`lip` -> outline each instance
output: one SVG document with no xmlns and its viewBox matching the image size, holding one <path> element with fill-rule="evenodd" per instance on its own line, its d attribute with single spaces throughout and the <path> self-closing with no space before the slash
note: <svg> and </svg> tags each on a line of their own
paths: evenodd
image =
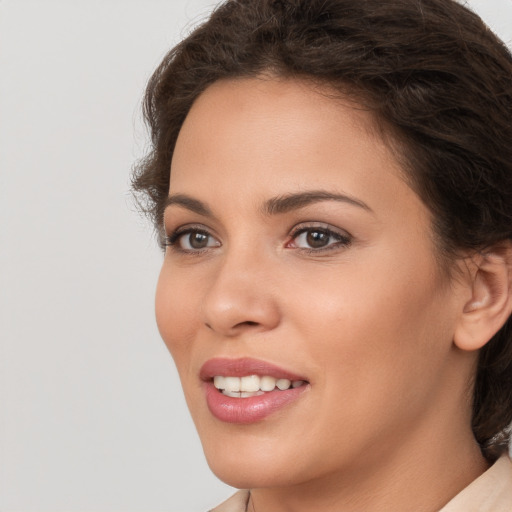
<svg viewBox="0 0 512 512">
<path fill-rule="evenodd" d="M 200 377 L 204 382 L 203 387 L 208 408 L 212 415 L 219 420 L 227 423 L 246 424 L 258 422 L 296 401 L 310 386 L 306 378 L 264 361 L 248 358 L 234 359 L 217 358 L 207 361 L 200 370 Z M 283 391 L 275 389 L 262 395 L 246 398 L 227 397 L 214 387 L 212 379 L 215 375 L 242 377 L 250 375 L 271 376 L 277 379 L 284 378 L 292 381 L 301 380 L 306 381 L 306 384 L 297 388 L 292 388 Z"/>
<path fill-rule="evenodd" d="M 202 381 L 207 381 L 218 375 L 240 377 L 252 375 L 265 376 L 270 376 L 277 379 L 281 378 L 285 378 L 292 381 L 302 380 L 307 381 L 305 377 L 281 368 L 275 365 L 261 360 L 250 358 L 240 358 L 236 359 L 222 358 L 215 358 L 207 361 L 202 367 L 200 371 L 200 377 Z"/>
</svg>

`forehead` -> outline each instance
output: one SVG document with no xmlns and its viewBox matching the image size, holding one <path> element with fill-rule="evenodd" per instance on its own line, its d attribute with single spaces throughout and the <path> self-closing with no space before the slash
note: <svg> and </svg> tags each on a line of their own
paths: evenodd
<svg viewBox="0 0 512 512">
<path fill-rule="evenodd" d="M 347 94 L 343 94 L 327 84 L 318 83 L 308 79 L 293 79 L 263 75 L 258 77 L 220 80 L 212 84 L 196 99 L 187 116 L 180 132 L 181 139 L 185 136 L 190 124 L 195 123 L 198 117 L 205 131 L 219 127 L 219 119 L 232 124 L 243 115 L 246 131 L 258 123 L 260 127 L 264 125 L 270 130 L 282 130 L 285 124 L 289 125 L 286 133 L 290 132 L 294 126 L 298 130 L 302 127 L 300 123 L 309 122 L 312 129 L 321 117 L 323 123 L 335 124 L 339 122 L 340 113 L 343 113 L 343 123 L 359 130 L 362 135 L 373 135 L 380 142 L 376 129 L 377 125 L 372 113 Z M 340 126 L 331 126 L 338 129 Z"/>
<path fill-rule="evenodd" d="M 325 180 L 328 173 L 338 179 L 341 167 L 348 170 L 357 165 L 359 178 L 363 180 L 385 167 L 401 175 L 400 166 L 378 133 L 373 115 L 330 88 L 307 81 L 263 77 L 257 78 L 218 81 L 205 90 L 194 103 L 182 127 L 176 144 L 171 167 L 171 188 L 185 180 L 192 179 L 199 171 L 205 181 L 214 170 L 221 177 L 227 169 L 235 167 L 238 175 L 252 180 L 265 179 L 283 180 L 291 174 L 298 183 L 303 177 L 309 181 Z"/>
</svg>

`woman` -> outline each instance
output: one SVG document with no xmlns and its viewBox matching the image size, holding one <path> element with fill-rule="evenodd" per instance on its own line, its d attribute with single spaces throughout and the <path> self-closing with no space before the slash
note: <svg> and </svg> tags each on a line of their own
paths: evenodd
<svg viewBox="0 0 512 512">
<path fill-rule="evenodd" d="M 512 510 L 512 466 L 506 454 L 512 417 L 512 122 L 512 56 L 475 14 L 449 0 L 234 0 L 222 4 L 207 21 L 167 55 L 151 79 L 146 94 L 146 114 L 152 133 L 153 151 L 135 172 L 134 189 L 144 192 L 165 252 L 156 298 L 157 324 L 178 368 L 185 395 L 212 471 L 228 484 L 243 489 L 215 511 L 491 511 Z"/>
</svg>

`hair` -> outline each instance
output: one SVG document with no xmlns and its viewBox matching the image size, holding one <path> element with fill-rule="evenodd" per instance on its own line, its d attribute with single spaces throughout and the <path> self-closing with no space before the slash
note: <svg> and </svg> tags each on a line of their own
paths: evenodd
<svg viewBox="0 0 512 512">
<path fill-rule="evenodd" d="M 215 9 L 210 18 L 167 54 L 149 81 L 144 100 L 144 115 L 150 130 L 152 144 L 149 154 L 134 167 L 133 188 L 142 208 L 152 219 L 162 242 L 163 211 L 169 188 L 171 159 L 179 131 L 194 101 L 211 84 L 219 80 L 270 75 L 281 77 L 310 79 L 340 92 L 340 96 L 350 96 L 373 113 L 376 123 L 393 143 L 408 180 L 432 213 L 433 228 L 440 254 L 453 260 L 460 250 L 480 251 L 512 238 L 512 54 L 475 13 L 451 0 L 229 0 Z M 480 352 L 474 387 L 472 429 L 483 453 L 490 459 L 497 457 L 508 446 L 512 416 L 512 321 L 510 317 L 505 325 Z"/>
</svg>

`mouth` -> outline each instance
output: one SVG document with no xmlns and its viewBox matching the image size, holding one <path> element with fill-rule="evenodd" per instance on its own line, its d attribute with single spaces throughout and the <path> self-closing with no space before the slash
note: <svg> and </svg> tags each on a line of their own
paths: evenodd
<svg viewBox="0 0 512 512">
<path fill-rule="evenodd" d="M 295 401 L 310 387 L 309 381 L 303 377 L 263 361 L 252 359 L 218 359 L 208 360 L 201 369 L 200 376 L 204 384 L 207 406 L 213 416 L 223 422 L 244 424 L 258 422 Z"/>
<path fill-rule="evenodd" d="M 285 391 L 292 388 L 294 389 L 306 385 L 307 381 L 301 380 L 290 380 L 286 378 L 277 378 L 267 375 L 263 376 L 253 375 L 245 376 L 241 377 L 216 375 L 213 379 L 214 387 L 226 396 L 237 398 L 249 398 L 255 396 L 260 396 L 266 393 L 271 392 L 277 389 L 281 391 Z"/>
</svg>

